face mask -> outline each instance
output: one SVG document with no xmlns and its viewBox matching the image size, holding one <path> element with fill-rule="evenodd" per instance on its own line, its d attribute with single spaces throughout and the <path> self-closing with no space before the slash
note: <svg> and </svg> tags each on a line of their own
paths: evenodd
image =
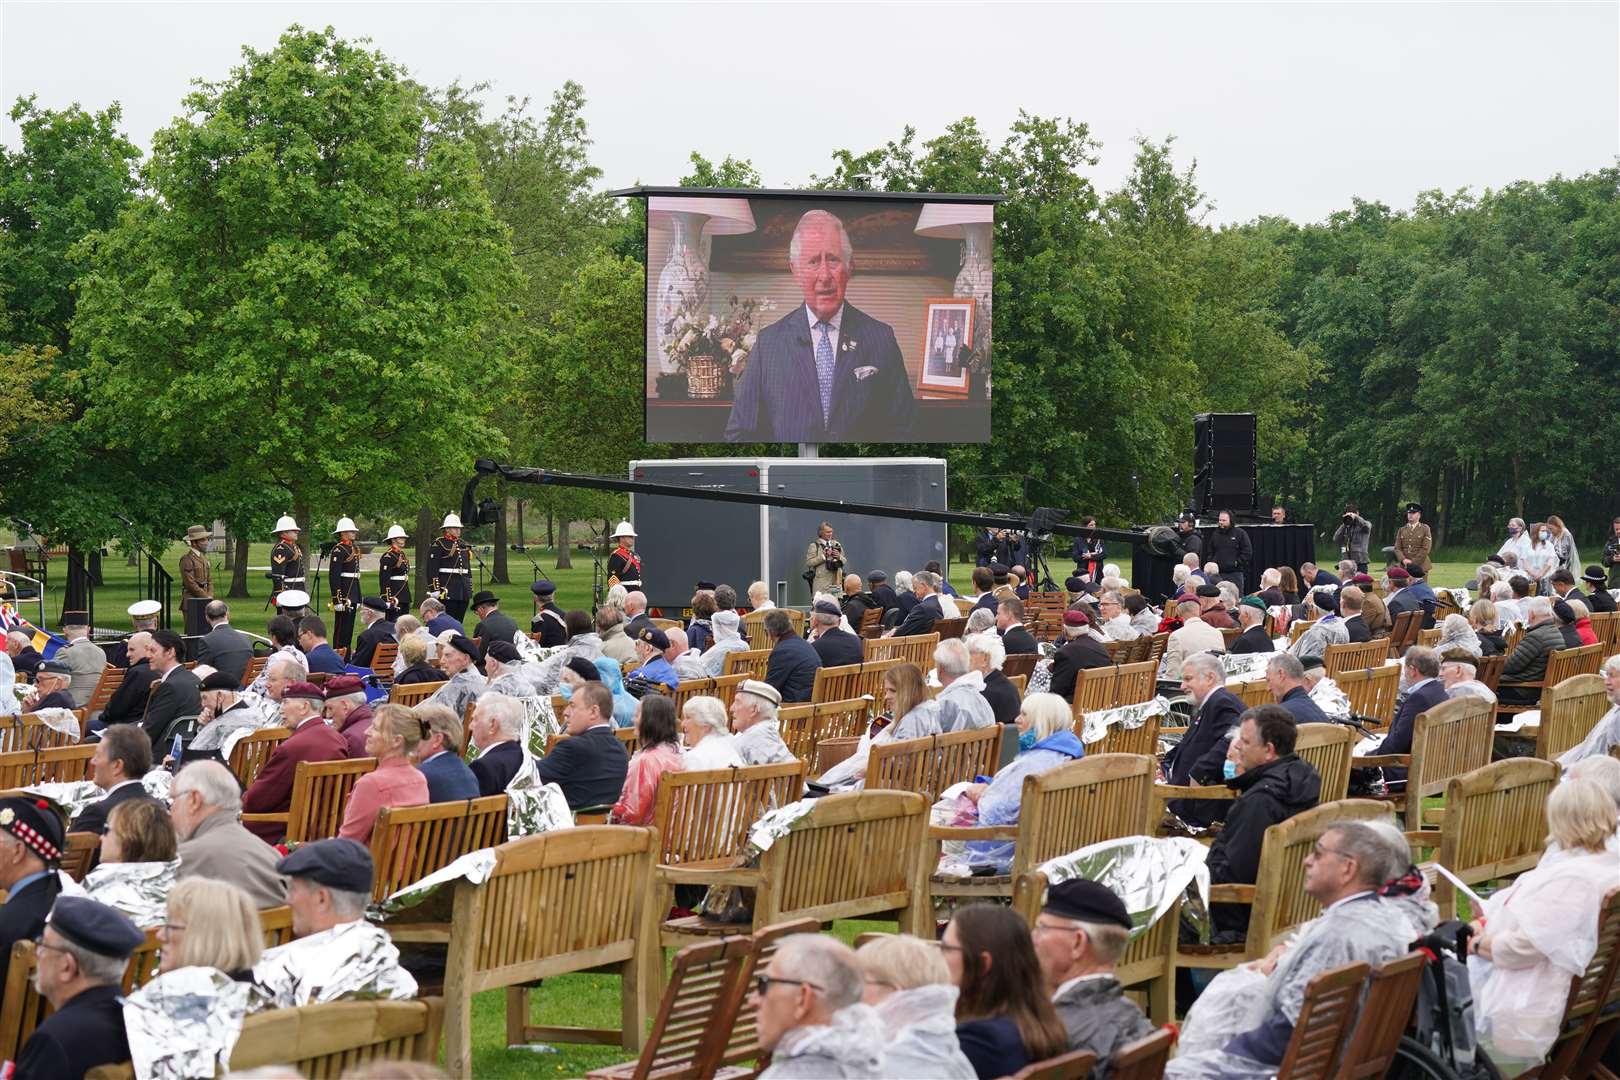
<svg viewBox="0 0 1620 1080">
<path fill-rule="evenodd" d="M 1031 728 L 1020 733 L 1019 740 L 1018 739 L 1020 751 L 1025 751 L 1031 749 L 1036 745 L 1037 739 L 1035 730 Z"/>
<path fill-rule="evenodd" d="M 1550 539 L 1550 532 L 1543 530 L 1540 534 L 1540 538 L 1544 543 Z"/>
<path fill-rule="evenodd" d="M 1235 778 L 1237 774 L 1237 762 L 1227 758 L 1223 763 L 1223 775 L 1224 779 L 1229 781 Z"/>
<path fill-rule="evenodd" d="M 1517 526 L 1509 526 L 1508 530 L 1510 535 L 1516 535 L 1520 532 L 1520 528 Z"/>
</svg>

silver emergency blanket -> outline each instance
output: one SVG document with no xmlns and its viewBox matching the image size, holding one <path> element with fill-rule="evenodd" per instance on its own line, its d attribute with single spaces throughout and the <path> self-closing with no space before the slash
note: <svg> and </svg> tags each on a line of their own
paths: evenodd
<svg viewBox="0 0 1620 1080">
<path fill-rule="evenodd" d="M 1183 837 L 1163 838 L 1139 836 L 1122 838 L 1090 845 L 1046 862 L 1039 867 L 1050 885 L 1074 879 L 1086 879 L 1103 884 L 1121 898 L 1133 921 L 1132 938 L 1140 936 L 1169 911 L 1175 902 L 1194 887 L 1189 899 L 1196 897 L 1199 906 L 1207 908 L 1210 879 L 1207 863 L 1209 849 L 1195 840 Z"/>
<path fill-rule="evenodd" d="M 508 799 L 507 834 L 509 839 L 538 834 L 572 826 L 574 822 L 572 813 L 559 786 L 553 783 L 542 783 L 538 776 L 535 758 L 540 755 L 533 750 L 538 725 L 534 721 L 532 712 L 524 738 L 516 740 L 524 759 L 506 788 Z M 549 703 L 544 703 L 546 716 L 550 716 Z M 538 739 L 543 754 L 544 736 Z M 528 703 L 540 699 L 523 699 Z"/>
<path fill-rule="evenodd" d="M 38 718 L 44 725 L 61 734 L 70 735 L 76 743 L 81 741 L 80 726 L 77 718 L 71 710 L 57 708 L 51 708 L 29 714 Z"/>
<path fill-rule="evenodd" d="M 82 885 L 86 895 L 123 913 L 142 929 L 154 929 L 165 922 L 167 896 L 174 886 L 179 863 L 179 859 L 168 861 L 100 863 L 85 876 Z"/>
<path fill-rule="evenodd" d="M 485 848 L 464 855 L 437 871 L 396 891 L 372 909 L 384 919 L 422 903 L 456 881 L 465 880 L 476 886 L 487 880 L 496 863 L 495 848 Z"/>
<path fill-rule="evenodd" d="M 286 1008 L 350 998 L 413 999 L 417 993 L 416 980 L 399 965 L 399 953 L 386 932 L 362 919 L 346 923 L 266 951 L 253 970 L 254 983 L 270 999 L 267 1007 Z"/>
<path fill-rule="evenodd" d="M 135 1074 L 139 1080 L 185 1080 L 222 1075 L 227 1071 L 230 1054 L 240 1035 L 245 1016 L 263 1001 L 253 984 L 236 982 L 223 972 L 211 967 L 186 967 L 162 974 L 124 998 L 123 1013 Z"/>
<path fill-rule="evenodd" d="M 202 727 L 187 748 L 196 751 L 219 751 L 223 760 L 228 760 L 238 742 L 252 732 L 278 726 L 282 723 L 279 704 L 267 698 L 246 690 L 239 697 L 246 707 L 229 710 Z"/>
<path fill-rule="evenodd" d="M 1309 690 L 1308 695 L 1329 718 L 1338 721 L 1347 721 L 1351 714 L 1351 704 L 1348 697 L 1332 679 L 1324 676 Z"/>
<path fill-rule="evenodd" d="M 1133 730 L 1140 727 L 1152 717 L 1168 715 L 1170 702 L 1164 697 L 1159 696 L 1149 701 L 1085 713 L 1081 741 L 1087 744 L 1097 743 L 1106 737 L 1109 728 L 1116 726 L 1125 730 Z"/>
<path fill-rule="evenodd" d="M 1044 659 L 1037 662 L 1030 676 L 1025 695 L 1026 697 L 1030 694 L 1050 691 L 1052 662 L 1048 659 Z"/>
<path fill-rule="evenodd" d="M 560 734 L 563 730 L 561 719 L 555 715 L 549 696 L 532 696 L 521 698 L 526 710 L 526 744 L 530 754 L 535 757 L 544 757 L 547 741 L 553 735 Z"/>
<path fill-rule="evenodd" d="M 1276 653 L 1262 652 L 1260 653 L 1236 654 L 1225 653 L 1216 655 L 1221 664 L 1229 686 L 1236 682 L 1253 681 L 1264 678 L 1266 666 Z"/>
<path fill-rule="evenodd" d="M 24 793 L 40 796 L 57 804 L 70 820 L 75 817 L 86 807 L 104 798 L 108 794 L 91 781 L 82 781 L 43 783 L 23 788 Z M 172 775 L 163 769 L 152 769 L 140 781 L 149 796 L 167 805 L 171 800 Z"/>
<path fill-rule="evenodd" d="M 1461 611 L 1466 613 L 1471 605 L 1469 590 L 1465 588 L 1439 588 L 1434 590 L 1439 598 L 1448 598 Z"/>
</svg>

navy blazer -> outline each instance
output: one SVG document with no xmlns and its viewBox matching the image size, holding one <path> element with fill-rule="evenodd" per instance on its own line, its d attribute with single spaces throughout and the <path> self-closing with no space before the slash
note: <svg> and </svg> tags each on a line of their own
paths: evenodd
<svg viewBox="0 0 1620 1080">
<path fill-rule="evenodd" d="M 69 831 L 105 834 L 107 818 L 114 807 L 128 800 L 151 798 L 142 783 L 137 781 L 120 787 L 103 798 L 84 807 L 69 827 Z"/>
<path fill-rule="evenodd" d="M 903 441 L 915 414 L 915 401 L 904 362 L 892 328 L 845 302 L 839 330 L 829 416 L 823 419 L 808 308 L 801 302 L 775 323 L 761 331 L 736 390 L 736 397 L 723 435 L 728 442 L 774 442 Z"/>
<path fill-rule="evenodd" d="M 1164 756 L 1164 765 L 1168 783 L 1184 786 L 1193 781 L 1206 786 L 1219 786 L 1224 782 L 1223 768 L 1230 740 L 1228 736 L 1237 725 L 1245 709 L 1241 700 L 1223 686 L 1215 689 L 1200 706 L 1189 729 L 1177 746 Z M 1179 799 L 1170 801 L 1168 808 L 1190 825 L 1206 827 L 1214 821 L 1225 817 L 1228 804 L 1219 800 Z"/>
<path fill-rule="evenodd" d="M 1288 691 L 1279 704 L 1290 713 L 1297 725 L 1309 723 L 1332 723 L 1330 719 L 1310 697 L 1307 690 L 1302 686 L 1296 686 Z"/>
<path fill-rule="evenodd" d="M 956 1031 L 959 1048 L 972 1065 L 979 1080 L 992 1080 L 997 1077 L 1010 1076 L 1029 1064 L 1029 1053 L 1011 1016 L 1001 1015 L 988 1018 L 968 1021 L 958 1024 Z"/>
<path fill-rule="evenodd" d="M 557 783 L 564 793 L 570 809 L 613 804 L 620 798 L 628 771 L 628 755 L 623 744 L 610 725 L 602 725 L 558 741 L 548 754 L 536 764 L 541 783 Z"/>
<path fill-rule="evenodd" d="M 469 767 L 477 782 L 479 796 L 488 796 L 502 793 L 520 768 L 523 760 L 522 750 L 515 741 L 505 740 L 478 755 Z"/>
<path fill-rule="evenodd" d="M 777 643 L 773 648 L 767 663 L 765 681 L 780 691 L 784 703 L 809 702 L 812 697 L 815 675 L 822 662 L 813 645 L 797 635 L 790 635 Z"/>
<path fill-rule="evenodd" d="M 820 659 L 821 666 L 830 667 L 861 663 L 864 658 L 864 644 L 859 637 L 835 626 L 830 628 L 815 640 L 812 646 Z"/>
<path fill-rule="evenodd" d="M 1411 750 L 1415 721 L 1418 716 L 1447 700 L 1446 688 L 1440 679 L 1431 679 L 1407 694 L 1399 709 L 1386 737 L 1373 752 L 1373 756 L 1408 754 Z M 1404 785 L 1407 771 L 1403 769 L 1386 768 L 1384 774 L 1387 783 Z"/>
<path fill-rule="evenodd" d="M 308 652 L 306 656 L 310 671 L 338 675 L 345 674 L 348 670 L 343 660 L 329 644 L 323 643 Z"/>
<path fill-rule="evenodd" d="M 419 770 L 427 781 L 430 803 L 439 803 L 466 800 L 480 797 L 481 792 L 478 778 L 464 761 L 453 752 L 445 751 L 418 765 Z M 517 758 L 521 762 L 521 750 Z"/>
</svg>

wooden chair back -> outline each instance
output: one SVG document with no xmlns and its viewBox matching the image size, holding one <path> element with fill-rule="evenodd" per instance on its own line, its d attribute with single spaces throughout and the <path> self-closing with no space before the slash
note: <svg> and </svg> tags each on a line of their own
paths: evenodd
<svg viewBox="0 0 1620 1080">
<path fill-rule="evenodd" d="M 243 737 L 233 746 L 227 765 L 244 789 L 251 784 L 276 748 L 291 735 L 291 729 L 283 727 L 272 727 L 253 731 Z"/>
<path fill-rule="evenodd" d="M 1412 952 L 1371 969 L 1368 988 L 1335 1080 L 1371 1080 L 1384 1077 L 1393 1063 L 1395 1052 L 1410 1023 L 1427 957 L 1422 952 Z"/>
<path fill-rule="evenodd" d="M 753 1062 L 762 1070 L 767 1056 L 758 1042 L 758 1016 L 749 993 L 752 976 L 768 967 L 783 938 L 800 933 L 818 933 L 821 929 L 821 923 L 808 919 L 798 919 L 758 927 L 746 940 L 750 946 L 742 964 L 735 993 L 722 1011 L 711 1017 L 712 1026 L 730 1033 L 720 1056 L 720 1065 L 734 1065 L 746 1061 Z M 729 1069 L 724 1075 L 735 1076 Z"/>
<path fill-rule="evenodd" d="M 1112 1057 L 1109 1075 L 1113 1080 L 1159 1080 L 1163 1076 L 1170 1051 L 1175 1041 L 1175 1033 L 1168 1028 L 1161 1027 L 1148 1035 L 1122 1046 Z"/>
<path fill-rule="evenodd" d="M 753 611 L 743 616 L 741 625 L 752 650 L 768 649 L 769 642 L 764 629 L 764 620 L 770 611 L 775 610 L 781 611 L 789 618 L 792 628 L 796 634 L 803 636 L 806 619 L 805 611 L 788 608 L 774 608 Z"/>
<path fill-rule="evenodd" d="M 1304 891 L 1304 859 L 1321 835 L 1334 824 L 1348 820 L 1369 821 L 1389 819 L 1389 804 L 1372 800 L 1348 799 L 1318 805 L 1268 828 L 1264 836 L 1244 952 L 1248 960 L 1264 957 L 1274 943 L 1297 927 L 1320 914 L 1321 906 Z"/>
<path fill-rule="evenodd" d="M 1297 727 L 1295 753 L 1315 768 L 1321 780 L 1319 801 L 1336 801 L 1347 797 L 1355 735 L 1354 730 L 1348 726 L 1331 723 L 1309 723 Z"/>
<path fill-rule="evenodd" d="M 794 802 L 802 795 L 806 764 L 802 761 L 707 771 L 666 773 L 658 784 L 653 823 L 659 843 L 657 862 L 662 866 L 731 859 L 742 851 L 750 826 L 765 812 Z"/>
<path fill-rule="evenodd" d="M 60 869 L 75 881 L 81 882 L 95 863 L 99 855 L 100 834 L 86 831 L 71 831 L 65 834 L 65 846 L 59 863 Z"/>
<path fill-rule="evenodd" d="M 625 1050 L 640 1051 L 662 971 L 657 942 L 652 871 L 658 843 L 651 829 L 616 826 L 578 826 L 509 841 L 495 849 L 495 864 L 482 884 L 459 881 L 454 884 L 452 928 L 445 973 L 447 1031 L 446 1066 L 453 1076 L 471 1076 L 471 1004 L 476 992 L 507 988 L 507 1045 L 537 1041 L 618 1041 Z M 539 1027 L 529 1024 L 527 985 L 540 979 L 605 966 L 616 967 L 621 975 L 621 1026 L 615 1030 Z"/>
<path fill-rule="evenodd" d="M 1077 1050 L 1027 1065 L 1012 1075 L 1012 1080 L 1088 1080 L 1096 1061 L 1096 1054 L 1089 1050 Z"/>
<path fill-rule="evenodd" d="M 881 632 L 881 620 L 884 612 L 882 608 L 872 607 L 863 612 L 857 630 L 857 634 L 864 639 L 875 637 Z"/>
<path fill-rule="evenodd" d="M 738 688 L 742 683 L 752 676 L 746 672 L 726 674 L 716 678 L 708 691 L 709 695 L 717 698 L 729 710 Z"/>
<path fill-rule="evenodd" d="M 1507 655 L 1499 654 L 1491 656 L 1481 657 L 1476 664 L 1476 679 L 1495 693 L 1498 689 L 1501 676 Z"/>
<path fill-rule="evenodd" d="M 1363 988 L 1369 972 L 1369 964 L 1358 962 L 1322 972 L 1307 984 L 1303 1004 L 1286 1052 L 1276 1074 L 1278 1080 L 1331 1080 L 1344 1057 L 1343 1052 L 1357 1014 Z"/>
<path fill-rule="evenodd" d="M 1592 612 L 1590 616 L 1592 628 L 1605 657 L 1620 653 L 1620 612 Z"/>
<path fill-rule="evenodd" d="M 1040 658 L 1038 654 L 1030 653 L 1006 654 L 1001 670 L 1004 675 L 1010 679 L 1021 676 L 1027 679 L 1033 672 Z"/>
<path fill-rule="evenodd" d="M 1060 613 L 1066 609 L 1069 601 L 1067 592 L 1062 590 L 1032 591 L 1024 602 L 1026 614 L 1030 612 L 1055 611 Z"/>
<path fill-rule="evenodd" d="M 352 1066 L 372 1061 L 414 1061 L 432 1063 L 438 1059 L 444 1020 L 444 998 L 428 997 L 407 1001 L 377 1000 L 343 1000 L 292 1008 L 269 1010 L 247 1016 L 229 1057 L 232 1073 L 273 1065 L 286 1065 L 309 1077 L 335 1077 Z"/>
<path fill-rule="evenodd" d="M 388 699 L 389 703 L 413 706 L 420 703 L 430 697 L 446 684 L 446 680 L 437 682 L 425 682 L 391 686 Z"/>
<path fill-rule="evenodd" d="M 712 678 L 701 678 L 699 679 L 682 679 L 671 696 L 678 720 L 687 701 L 696 696 L 712 696 L 716 681 Z"/>
<path fill-rule="evenodd" d="M 1365 642 L 1333 644 L 1326 647 L 1323 658 L 1326 675 L 1338 681 L 1341 675 L 1347 672 L 1379 667 L 1388 656 L 1388 643 L 1377 638 Z"/>
<path fill-rule="evenodd" d="M 1151 835 L 1152 788 L 1157 766 L 1152 757 L 1126 754 L 1091 754 L 1079 761 L 1024 779 L 1015 852 L 1011 870 L 1012 877 L 1039 867 L 1042 863 L 1085 846 L 1126 836 Z"/>
<path fill-rule="evenodd" d="M 244 669 L 243 676 L 239 683 L 239 688 L 246 689 L 264 672 L 270 659 L 269 655 L 251 657 Z M 389 679 L 391 680 L 393 672 L 389 671 Z"/>
<path fill-rule="evenodd" d="M 1020 699 L 1024 697 L 1026 693 L 1029 676 L 1021 674 L 1017 675 L 1007 676 L 1008 680 L 1014 687 Z"/>
<path fill-rule="evenodd" d="M 259 910 L 260 925 L 264 933 L 266 950 L 293 940 L 293 931 L 292 912 L 290 906 L 283 906 Z"/>
<path fill-rule="evenodd" d="M 1442 631 L 1440 627 L 1419 630 L 1417 644 L 1432 648 L 1440 643 Z"/>
<path fill-rule="evenodd" d="M 1609 707 L 1603 680 L 1598 674 L 1580 674 L 1550 685 L 1543 692 L 1541 700 L 1541 718 L 1536 732 L 1534 757 L 1552 761 L 1584 740 Z"/>
<path fill-rule="evenodd" d="M 750 679 L 763 680 L 770 655 L 769 648 L 754 648 L 747 650 L 739 650 L 726 654 L 723 674 L 727 676 L 741 674 Z"/>
<path fill-rule="evenodd" d="M 369 844 L 374 865 L 373 901 L 382 901 L 395 892 L 450 864 L 456 859 L 477 850 L 499 846 L 506 841 L 508 797 L 503 793 L 488 797 L 408 807 L 383 807 L 378 813 Z"/>
<path fill-rule="evenodd" d="M 1238 627 L 1232 627 L 1230 628 L 1221 628 L 1221 632 L 1224 644 L 1229 651 L 1232 644 L 1242 633 L 1242 628 Z"/>
<path fill-rule="evenodd" d="M 1156 664 L 1145 661 L 1123 664 L 1116 666 L 1116 678 L 1114 707 L 1151 701 L 1156 694 Z"/>
<path fill-rule="evenodd" d="M 1587 1054 L 1581 1062 L 1582 1069 L 1571 1069 L 1575 1060 L 1581 1057 L 1589 1039 L 1596 1043 L 1595 1051 L 1602 1052 L 1601 1038 L 1594 1038 L 1594 1029 L 1605 1019 L 1612 1034 L 1614 1005 L 1620 1001 L 1620 886 L 1607 892 L 1599 911 L 1597 945 L 1592 960 L 1581 974 L 1572 978 L 1560 1029 L 1561 1035 L 1541 1076 L 1604 1076 L 1604 1069 L 1594 1068 L 1596 1053 Z"/>
<path fill-rule="evenodd" d="M 1512 876 L 1534 867 L 1544 851 L 1546 839 L 1546 803 L 1561 774 L 1556 763 L 1532 758 L 1515 758 L 1489 763 L 1447 782 L 1445 812 L 1440 831 L 1437 861 L 1469 885 Z M 1457 890 L 1444 875 L 1437 875 L 1432 895 L 1443 920 L 1456 916 Z"/>
<path fill-rule="evenodd" d="M 1352 715 L 1375 722 L 1378 726 L 1386 728 L 1393 724 L 1399 688 L 1400 667 L 1391 665 L 1351 670 L 1334 677 L 1338 686 L 1350 699 Z"/>
<path fill-rule="evenodd" d="M 1298 641 L 1300 637 L 1318 621 L 1312 620 L 1299 619 L 1290 624 L 1288 630 L 1288 642 L 1290 646 Z"/>
<path fill-rule="evenodd" d="M 1405 800 L 1407 827 L 1415 830 L 1422 826 L 1422 799 L 1444 793 L 1450 781 L 1489 763 L 1493 744 L 1493 709 L 1489 702 L 1473 695 L 1448 700 L 1418 716 L 1414 722 L 1411 757 Z"/>
<path fill-rule="evenodd" d="M 938 632 L 904 637 L 870 639 L 864 643 L 864 657 L 867 661 L 892 659 L 916 665 L 921 671 L 926 672 L 933 666 L 932 655 L 940 639 Z"/>
<path fill-rule="evenodd" d="M 846 700 L 785 706 L 778 711 L 782 740 L 800 760 L 813 765 L 816 761 L 816 749 L 822 741 L 836 739 L 856 739 L 866 731 L 871 719 L 872 702 L 867 696 Z"/>
<path fill-rule="evenodd" d="M 24 750 L 0 754 L 0 790 L 16 790 L 43 783 L 62 782 L 74 782 L 91 779 L 90 762 L 96 748 L 94 743 L 69 745 L 36 751 Z"/>
<path fill-rule="evenodd" d="M 649 1037 L 637 1060 L 588 1072 L 586 1080 L 647 1080 L 656 1074 L 662 1080 L 703 1080 L 714 1075 L 731 1032 L 716 1020 L 739 995 L 744 965 L 750 951 L 751 940 L 742 934 L 686 946 L 676 953 Z"/>
<path fill-rule="evenodd" d="M 46 724 L 36 713 L 27 713 L 16 716 L 0 717 L 0 753 L 41 750 L 78 745 L 81 741 L 81 732 L 63 732 Z M 81 731 L 83 722 L 82 710 L 74 710 L 79 715 Z"/>
<path fill-rule="evenodd" d="M 127 670 L 108 664 L 101 672 L 96 685 L 86 705 L 87 714 L 92 716 L 104 710 L 121 684 Z"/>
<path fill-rule="evenodd" d="M 1136 728 L 1126 728 L 1117 724 L 1109 726 L 1102 740 L 1087 752 L 1099 754 L 1122 754 L 1156 756 L 1161 717 L 1153 715 Z"/>
<path fill-rule="evenodd" d="M 811 701 L 815 703 L 849 699 L 861 695 L 861 676 L 863 663 L 818 668 L 815 674 Z"/>
<path fill-rule="evenodd" d="M 1001 725 L 993 725 L 983 729 L 960 731 L 908 740 L 873 744 L 866 769 L 865 788 L 910 791 L 923 795 L 931 804 L 947 788 L 954 784 L 994 774 L 999 760 Z"/>
<path fill-rule="evenodd" d="M 1119 668 L 1114 666 L 1083 669 L 1077 672 L 1072 702 L 1072 713 L 1076 730 L 1082 730 L 1084 713 L 1109 709 L 1114 701 Z"/>
<path fill-rule="evenodd" d="M 965 616 L 956 618 L 942 619 L 937 619 L 933 625 L 934 632 L 938 634 L 940 640 L 952 638 L 961 638 L 964 634 L 967 620 Z"/>
<path fill-rule="evenodd" d="M 1163 657 L 1167 647 L 1169 632 L 1152 634 L 1150 649 L 1147 659 L 1157 667 Z"/>
<path fill-rule="evenodd" d="M 1235 687 L 1228 686 L 1242 702 L 1245 708 L 1251 708 L 1263 704 L 1271 703 L 1274 699 L 1271 694 L 1266 679 L 1244 681 Z"/>
<path fill-rule="evenodd" d="M 384 685 L 391 684 L 393 677 L 393 666 L 398 654 L 398 641 L 386 641 L 378 644 L 373 651 L 370 667 L 372 671 Z"/>
<path fill-rule="evenodd" d="M 627 756 L 632 755 L 639 749 L 639 737 L 637 728 L 633 727 L 626 728 L 615 728 L 614 733 L 624 747 Z M 545 746 L 545 753 L 549 755 L 560 741 L 569 737 L 567 731 L 553 733 L 548 735 Z"/>
<path fill-rule="evenodd" d="M 336 837 L 348 799 L 359 777 L 372 771 L 377 763 L 375 757 L 317 762 L 304 761 L 297 764 L 287 817 L 286 839 L 290 842 L 302 842 Z M 270 817 L 275 815 L 244 815 L 244 820 Z"/>
<path fill-rule="evenodd" d="M 1387 643 L 1390 657 L 1398 658 L 1404 655 L 1406 649 L 1417 642 L 1418 636 L 1422 629 L 1423 613 L 1421 609 L 1398 612 L 1394 617 L 1390 633 Z"/>
</svg>

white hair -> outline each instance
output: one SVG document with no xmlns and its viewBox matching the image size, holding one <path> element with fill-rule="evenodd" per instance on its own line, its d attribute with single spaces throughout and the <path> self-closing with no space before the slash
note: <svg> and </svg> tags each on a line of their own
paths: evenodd
<svg viewBox="0 0 1620 1080">
<path fill-rule="evenodd" d="M 1116 574 L 1105 574 L 1098 585 L 1103 591 L 1112 591 L 1117 592 L 1124 588 L 1126 583 Z"/>
<path fill-rule="evenodd" d="M 751 600 L 757 596 L 768 598 L 768 587 L 764 581 L 755 581 L 749 585 L 745 595 Z"/>
<path fill-rule="evenodd" d="M 205 805 L 232 813 L 240 812 L 242 790 L 232 772 L 221 762 L 204 760 L 190 763 L 184 766 L 176 776 L 173 785 L 173 794 L 177 796 L 188 791 L 196 791 Z"/>
<path fill-rule="evenodd" d="M 959 677 L 971 669 L 967 646 L 960 639 L 952 638 L 940 641 L 933 653 L 934 663 L 942 679 L 946 676 Z"/>
<path fill-rule="evenodd" d="M 895 575 L 894 581 L 896 589 L 901 591 L 908 590 L 912 587 L 912 583 L 913 577 L 910 571 L 904 570 L 900 570 Z"/>
<path fill-rule="evenodd" d="M 1120 566 L 1114 563 L 1105 563 L 1103 569 L 1103 576 L 1119 578 L 1122 574 Z"/>
<path fill-rule="evenodd" d="M 1220 573 L 1218 563 L 1212 561 L 1204 563 L 1203 573 L 1207 575 L 1216 575 Z"/>
<path fill-rule="evenodd" d="M 999 636 L 992 631 L 972 633 L 965 638 L 966 647 L 970 654 L 976 654 L 987 657 L 991 670 L 1000 670 L 1003 666 L 1006 654 L 1004 643 Z"/>
<path fill-rule="evenodd" d="M 1503 580 L 1497 580 L 1490 587 L 1490 597 L 1493 601 L 1498 600 L 1510 600 L 1513 596 L 1513 592 L 1510 582 Z"/>
<path fill-rule="evenodd" d="M 970 612 L 965 629 L 965 634 L 970 636 L 994 629 L 995 621 L 995 614 L 992 610 L 987 608 L 976 607 Z"/>
<path fill-rule="evenodd" d="M 1228 605 L 1235 606 L 1238 602 L 1240 598 L 1237 586 L 1233 583 L 1229 581 L 1221 581 L 1217 587 L 1220 592 L 1222 597 Z"/>
<path fill-rule="evenodd" d="M 838 234 L 842 259 L 847 266 L 851 263 L 853 253 L 851 243 L 843 222 L 835 215 L 823 209 L 812 209 L 801 216 L 790 239 L 789 254 L 790 267 L 797 267 L 800 249 L 801 233 L 808 227 L 821 226 L 833 228 Z"/>
<path fill-rule="evenodd" d="M 683 716 L 696 721 L 712 731 L 723 734 L 728 731 L 728 721 L 725 706 L 719 699 L 711 696 L 701 695 L 690 698 L 684 705 L 682 711 Z"/>
<path fill-rule="evenodd" d="M 1185 563 L 1174 565 L 1172 572 L 1172 581 L 1177 586 L 1182 585 L 1190 574 L 1192 570 Z"/>
<path fill-rule="evenodd" d="M 1260 582 L 1261 589 L 1280 585 L 1281 577 L 1280 571 L 1276 568 L 1268 568 L 1261 573 Z"/>
<path fill-rule="evenodd" d="M 864 988 L 864 979 L 854 951 L 833 936 L 818 934 L 793 934 L 782 939 L 777 948 L 776 966 L 786 977 L 802 979 L 820 990 L 830 1013 L 860 1002 Z"/>
<path fill-rule="evenodd" d="M 1526 618 L 1535 617 L 1539 620 L 1551 618 L 1553 614 L 1551 600 L 1545 596 L 1536 596 L 1529 598 L 1526 607 Z"/>
<path fill-rule="evenodd" d="M 1259 624 L 1266 616 L 1266 611 L 1249 604 L 1240 604 L 1237 609 L 1239 619 L 1247 625 Z"/>
<path fill-rule="evenodd" d="M 503 736 L 513 739 L 521 737 L 526 724 L 527 712 L 522 702 L 516 698 L 500 693 L 486 693 L 477 700 L 477 710 L 483 711 L 496 722 L 498 729 Z"/>
<path fill-rule="evenodd" d="M 1184 670 L 1190 668 L 1202 674 L 1213 677 L 1220 681 L 1224 682 L 1225 674 L 1221 662 L 1215 654 L 1210 652 L 1201 652 L 1187 656 L 1183 661 L 1182 666 Z"/>
<path fill-rule="evenodd" d="M 1608 658 L 1602 666 L 1602 670 L 1605 671 L 1613 677 L 1620 677 L 1620 653 Z"/>
<path fill-rule="evenodd" d="M 605 604 L 622 609 L 629 590 L 621 584 L 614 584 L 608 591 Z"/>
</svg>

